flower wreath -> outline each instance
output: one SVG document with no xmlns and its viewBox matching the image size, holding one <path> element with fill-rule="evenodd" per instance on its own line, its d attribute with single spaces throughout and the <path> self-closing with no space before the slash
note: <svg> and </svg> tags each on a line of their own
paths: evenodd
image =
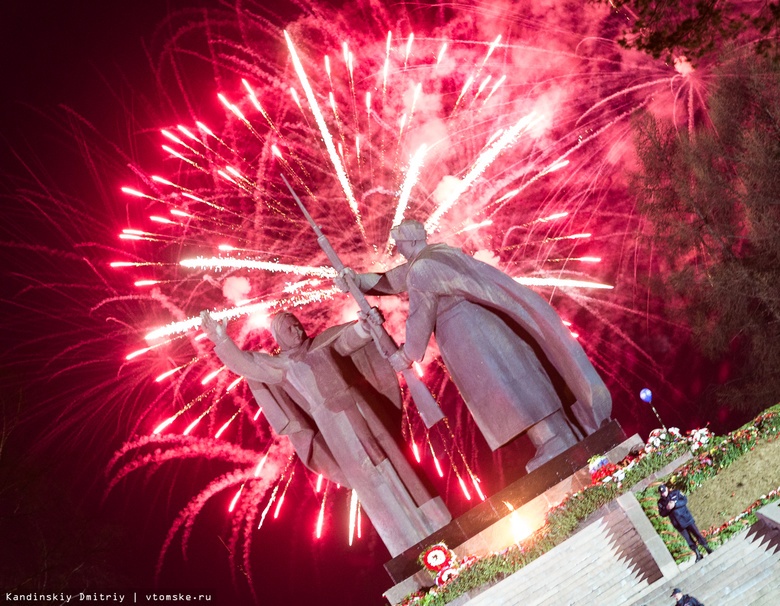
<svg viewBox="0 0 780 606">
<path fill-rule="evenodd" d="M 440 588 L 446 585 L 455 579 L 464 570 L 475 564 L 479 560 L 476 556 L 470 555 L 463 558 L 462 561 L 443 543 L 439 543 L 429 547 L 420 555 L 419 559 L 423 566 L 434 575 L 435 582 L 436 586 Z"/>
<path fill-rule="evenodd" d="M 444 543 L 437 543 L 427 548 L 420 556 L 420 561 L 426 569 L 432 572 L 440 572 L 451 567 L 456 560 L 455 555 Z"/>
<path fill-rule="evenodd" d="M 447 584 L 455 579 L 460 573 L 474 565 L 478 560 L 477 556 L 473 555 L 469 555 L 460 560 L 455 556 L 450 566 L 440 571 L 437 575 L 435 579 L 437 587 L 443 587 Z"/>
<path fill-rule="evenodd" d="M 442 587 L 457 577 L 461 569 L 456 565 L 444 569 L 439 572 L 436 577 L 435 580 L 437 587 Z"/>
</svg>

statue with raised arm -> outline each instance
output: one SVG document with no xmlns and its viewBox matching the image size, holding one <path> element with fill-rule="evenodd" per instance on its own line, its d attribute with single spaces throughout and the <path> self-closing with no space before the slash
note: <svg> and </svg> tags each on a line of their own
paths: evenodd
<svg viewBox="0 0 780 606">
<path fill-rule="evenodd" d="M 495 450 L 525 432 L 536 448 L 536 455 L 527 465 L 528 472 L 572 446 L 583 433 L 591 434 L 609 420 L 611 413 L 611 396 L 581 347 L 549 304 L 541 297 L 499 270 L 445 244 L 428 244 L 424 226 L 416 220 L 405 220 L 390 231 L 396 246 L 407 262 L 382 274 L 357 274 L 350 269 L 345 269 L 363 292 L 370 295 L 385 295 L 409 292 L 409 308 L 404 345 L 389 359 L 396 370 L 422 360 L 433 333 L 447 369 L 489 446 Z M 576 400 L 570 405 L 571 419 L 559 392 L 568 389 Z M 563 385 L 556 390 L 551 374 L 559 376 Z M 336 283 L 343 290 L 343 276 Z"/>
<path fill-rule="evenodd" d="M 387 418 L 388 408 L 400 408 L 402 400 L 395 372 L 379 353 L 364 323 L 382 323 L 381 314 L 374 308 L 359 322 L 332 327 L 314 337 L 309 338 L 299 320 L 290 313 L 278 313 L 272 320 L 271 331 L 280 348 L 278 355 L 241 350 L 227 334 L 226 324 L 217 322 L 206 310 L 201 315 L 204 332 L 214 344 L 214 352 L 230 370 L 244 377 L 272 427 L 279 435 L 287 435 L 304 465 L 330 480 L 355 490 L 364 510 L 393 557 L 425 538 L 451 520 L 451 516 L 440 498 L 433 498 L 398 447 Z"/>
</svg>

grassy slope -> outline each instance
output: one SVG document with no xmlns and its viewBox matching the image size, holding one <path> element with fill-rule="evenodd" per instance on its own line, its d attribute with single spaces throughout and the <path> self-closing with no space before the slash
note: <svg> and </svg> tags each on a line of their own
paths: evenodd
<svg viewBox="0 0 780 606">
<path fill-rule="evenodd" d="M 689 506 L 702 530 L 719 526 L 742 512 L 761 496 L 774 489 L 780 488 L 780 439 L 769 442 L 759 442 L 754 449 L 741 457 L 713 478 L 709 480 L 689 496 Z"/>
</svg>

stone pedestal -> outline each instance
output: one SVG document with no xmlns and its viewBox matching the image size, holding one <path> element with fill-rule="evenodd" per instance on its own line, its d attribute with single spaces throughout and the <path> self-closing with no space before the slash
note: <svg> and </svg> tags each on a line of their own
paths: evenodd
<svg viewBox="0 0 780 606">
<path fill-rule="evenodd" d="M 432 581 L 430 574 L 422 569 L 417 560 L 421 552 L 434 543 L 443 542 L 460 557 L 471 555 L 483 556 L 503 549 L 519 541 L 542 526 L 548 511 L 562 502 L 566 496 L 581 490 L 591 483 L 587 459 L 604 453 L 610 461 L 616 463 L 622 460 L 632 448 L 643 445 L 643 441 L 635 435 L 628 439 L 617 421 L 611 422 L 563 453 L 511 484 L 384 565 L 396 585 L 383 595 L 393 604 L 400 602 L 406 595 L 423 587 L 431 587 Z"/>
</svg>

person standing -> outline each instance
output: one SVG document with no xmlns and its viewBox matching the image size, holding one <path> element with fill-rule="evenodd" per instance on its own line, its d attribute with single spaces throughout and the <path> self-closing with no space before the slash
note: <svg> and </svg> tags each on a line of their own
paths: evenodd
<svg viewBox="0 0 780 606">
<path fill-rule="evenodd" d="M 673 526 L 683 537 L 696 556 L 696 563 L 703 558 L 697 546 L 696 542 L 704 548 L 708 554 L 712 552 L 706 540 L 702 535 L 697 526 L 694 518 L 687 506 L 687 497 L 679 490 L 671 490 L 664 484 L 660 484 L 659 489 L 660 497 L 658 501 L 659 514 L 664 517 L 668 517 Z"/>
<path fill-rule="evenodd" d="M 677 606 L 704 606 L 704 604 L 692 596 L 682 593 L 682 590 L 678 588 L 674 588 L 670 597 L 675 598 Z"/>
</svg>

